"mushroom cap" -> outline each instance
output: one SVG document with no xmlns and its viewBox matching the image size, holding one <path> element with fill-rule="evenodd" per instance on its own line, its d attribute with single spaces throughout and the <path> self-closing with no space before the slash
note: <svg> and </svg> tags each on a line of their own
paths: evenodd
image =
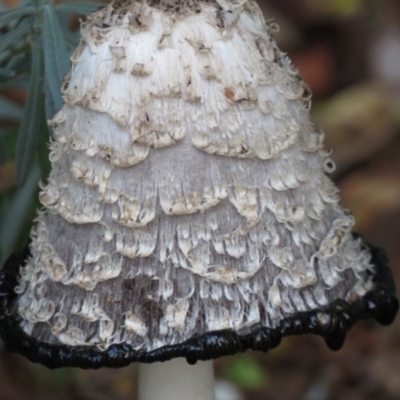
<svg viewBox="0 0 400 400">
<path fill-rule="evenodd" d="M 340 348 L 347 330 L 357 318 L 372 316 L 388 324 L 398 311 L 394 288 L 383 254 L 351 233 L 354 222 L 352 215 L 338 205 L 338 191 L 327 175 L 335 166 L 322 146 L 323 135 L 314 131 L 309 119 L 310 91 L 271 37 L 276 25 L 266 22 L 254 0 L 237 3 L 221 1 L 116 1 L 90 15 L 82 25 L 82 41 L 72 57 L 73 66 L 63 85 L 64 106 L 51 122 L 54 133 L 50 156 L 52 170 L 47 184 L 41 187 L 40 200 L 43 205 L 31 234 L 30 254 L 24 260 L 12 258 L 3 274 L 3 303 L 0 307 L 0 329 L 9 347 L 51 367 L 69 365 L 87 367 L 122 366 L 132 361 L 152 362 L 185 355 L 190 363 L 250 349 L 265 351 L 277 345 L 283 335 L 312 332 L 324 335 L 330 348 Z"/>
</svg>

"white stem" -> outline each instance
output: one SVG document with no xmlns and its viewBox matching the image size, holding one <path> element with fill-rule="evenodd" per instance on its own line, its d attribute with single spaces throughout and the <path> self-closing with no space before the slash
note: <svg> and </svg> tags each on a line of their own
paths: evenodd
<svg viewBox="0 0 400 400">
<path fill-rule="evenodd" d="M 163 363 L 143 364 L 139 364 L 139 400 L 214 400 L 214 382 L 213 361 L 200 361 L 195 365 L 189 365 L 184 358 L 178 358 Z"/>
</svg>

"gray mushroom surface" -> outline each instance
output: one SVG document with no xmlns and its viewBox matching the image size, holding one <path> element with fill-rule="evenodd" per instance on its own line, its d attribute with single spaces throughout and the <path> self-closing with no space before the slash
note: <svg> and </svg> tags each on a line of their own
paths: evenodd
<svg viewBox="0 0 400 400">
<path fill-rule="evenodd" d="M 315 132 L 309 120 L 310 92 L 286 56 L 278 49 L 272 36 L 276 25 L 266 21 L 254 0 L 239 3 L 206 1 L 158 2 L 117 0 L 94 13 L 82 25 L 82 40 L 72 59 L 74 65 L 63 86 L 64 106 L 51 122 L 54 132 L 50 157 L 53 167 L 47 184 L 43 184 L 40 199 L 43 206 L 31 234 L 31 257 L 21 269 L 17 290 L 18 298 L 12 311 L 27 334 L 46 343 L 93 347 L 102 351 L 114 344 L 127 343 L 140 352 L 175 344 L 208 332 L 227 329 L 246 334 L 258 327 L 276 328 L 283 319 L 301 312 L 319 309 L 340 298 L 353 303 L 371 289 L 374 269 L 369 251 L 351 234 L 354 218 L 338 205 L 338 191 L 327 175 L 335 167 L 323 145 L 323 134 Z"/>
</svg>

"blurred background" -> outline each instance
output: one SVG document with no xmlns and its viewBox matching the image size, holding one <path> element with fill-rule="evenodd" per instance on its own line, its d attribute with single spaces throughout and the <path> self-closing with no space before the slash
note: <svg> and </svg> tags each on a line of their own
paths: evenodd
<svg viewBox="0 0 400 400">
<path fill-rule="evenodd" d="M 282 28 L 276 35 L 279 47 L 286 52 L 311 88 L 313 95 L 312 119 L 317 129 L 325 130 L 327 147 L 331 149 L 338 168 L 332 176 L 341 191 L 342 205 L 352 211 L 357 221 L 356 230 L 368 240 L 387 251 L 397 286 L 400 287 L 400 0 L 261 0 L 260 4 L 267 19 L 274 19 Z M 369 320 L 357 324 L 350 332 L 343 348 L 338 352 L 329 352 L 321 338 L 306 336 L 285 339 L 280 347 L 266 354 L 248 352 L 242 355 L 222 358 L 215 362 L 217 379 L 217 400 L 298 400 L 372 399 L 389 400 L 400 399 L 400 318 L 390 327 L 384 328 Z M 77 369 L 62 369 L 54 371 L 32 364 L 20 356 L 5 352 L 0 341 L 0 400 L 69 400 L 136 399 L 136 365 L 119 370 L 84 371 Z M 12 249 L 18 249 L 26 240 L 37 205 L 37 181 L 41 173 L 34 163 L 24 185 L 18 187 L 15 177 L 16 140 L 26 94 L 24 86 L 1 84 L 0 89 L 0 141 L 5 143 L 6 154 L 0 154 L 0 246 L 2 263 Z M 18 6 L 18 0 L 2 0 L 0 10 Z M 78 17 L 70 15 L 67 22 L 72 31 L 79 26 Z"/>
</svg>

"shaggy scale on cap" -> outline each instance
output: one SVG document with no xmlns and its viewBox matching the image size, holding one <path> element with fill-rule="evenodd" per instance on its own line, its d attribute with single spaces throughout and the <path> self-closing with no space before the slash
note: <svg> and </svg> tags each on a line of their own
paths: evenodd
<svg viewBox="0 0 400 400">
<path fill-rule="evenodd" d="M 338 206 L 338 191 L 326 174 L 334 171 L 334 164 L 322 147 L 323 135 L 314 131 L 309 120 L 310 92 L 284 54 L 277 47 L 272 37 L 276 25 L 266 22 L 254 0 L 237 3 L 229 1 L 124 1 L 116 1 L 90 15 L 82 25 L 82 41 L 72 57 L 73 66 L 63 85 L 64 106 L 51 122 L 54 133 L 50 156 L 52 170 L 47 184 L 42 186 L 40 200 L 43 205 L 31 234 L 30 254 L 25 261 L 11 259 L 0 280 L 2 303 L 1 331 L 9 347 L 49 366 L 76 365 L 84 367 L 121 366 L 133 361 L 151 362 L 184 355 L 192 362 L 250 349 L 266 350 L 277 345 L 282 335 L 312 332 L 324 335 L 332 348 L 340 348 L 347 330 L 357 318 L 373 316 L 385 324 L 393 320 L 397 307 L 393 284 L 382 254 L 351 234 L 353 216 Z"/>
</svg>

